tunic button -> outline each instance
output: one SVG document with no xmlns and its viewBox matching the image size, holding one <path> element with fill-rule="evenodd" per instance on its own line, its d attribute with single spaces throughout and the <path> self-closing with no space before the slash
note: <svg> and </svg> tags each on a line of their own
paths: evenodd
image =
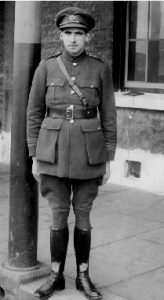
<svg viewBox="0 0 164 300">
<path fill-rule="evenodd" d="M 44 127 L 46 127 L 46 124 L 44 124 Z"/>
<path fill-rule="evenodd" d="M 73 66 L 77 66 L 77 63 L 73 63 Z"/>
<path fill-rule="evenodd" d="M 74 77 L 71 78 L 74 82 L 76 78 Z"/>
<path fill-rule="evenodd" d="M 72 89 L 70 93 L 72 94 L 75 94 L 75 91 L 73 90 Z"/>
<path fill-rule="evenodd" d="M 93 88 L 93 85 L 91 85 L 91 88 Z"/>
<path fill-rule="evenodd" d="M 51 86 L 54 86 L 54 83 L 51 83 Z"/>
</svg>

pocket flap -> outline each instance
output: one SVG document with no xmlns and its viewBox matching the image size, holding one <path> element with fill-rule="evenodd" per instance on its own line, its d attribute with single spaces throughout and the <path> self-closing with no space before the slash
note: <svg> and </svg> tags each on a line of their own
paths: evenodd
<svg viewBox="0 0 164 300">
<path fill-rule="evenodd" d="M 59 130 L 60 129 L 62 124 L 64 120 L 62 119 L 54 119 L 50 117 L 48 117 L 44 119 L 42 123 L 41 128 L 56 130 Z"/>
<path fill-rule="evenodd" d="M 89 132 L 98 131 L 102 131 L 102 130 L 99 120 L 96 120 L 96 123 L 94 120 L 94 122 L 92 121 L 80 122 L 81 128 L 83 132 Z"/>
<path fill-rule="evenodd" d="M 97 119 L 93 120 L 89 121 L 91 122 L 81 122 L 81 128 L 84 133 L 85 142 L 87 155 L 88 159 L 90 165 L 97 165 L 103 163 L 104 163 L 107 161 L 108 157 L 105 140 L 103 134 L 102 129 L 100 125 L 100 121 Z"/>
<path fill-rule="evenodd" d="M 79 80 L 78 84 L 79 84 L 80 87 L 95 88 L 100 89 L 99 85 L 99 81 L 93 80 Z"/>
<path fill-rule="evenodd" d="M 58 86 L 62 86 L 60 87 L 64 86 L 65 80 L 64 78 L 56 78 L 58 77 L 54 78 L 49 77 L 48 79 L 47 77 L 47 86 L 52 86 L 53 87 Z"/>
</svg>

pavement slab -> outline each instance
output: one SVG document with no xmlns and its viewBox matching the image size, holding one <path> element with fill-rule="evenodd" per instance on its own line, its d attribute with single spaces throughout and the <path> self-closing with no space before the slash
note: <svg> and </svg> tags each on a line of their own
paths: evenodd
<svg viewBox="0 0 164 300">
<path fill-rule="evenodd" d="M 107 288 L 107 292 L 111 292 L 116 293 L 122 297 L 125 297 L 125 299 L 136 300 L 142 299 L 145 300 L 163 300 L 164 298 L 164 267 L 158 269 L 151 272 L 149 272 L 140 276 L 135 277 L 130 280 L 111 286 Z"/>
<path fill-rule="evenodd" d="M 72 300 L 86 300 L 86 298 L 80 292 L 76 290 L 75 286 L 75 282 L 69 278 L 66 277 L 66 285 L 65 290 L 59 292 L 55 292 L 49 299 L 50 300 Z M 46 278 L 42 278 L 36 282 L 31 283 L 23 286 L 22 284 L 21 289 L 21 294 L 20 292 L 21 299 L 19 300 L 26 300 L 28 295 L 32 295 L 35 291 L 38 288 L 45 282 Z"/>
<path fill-rule="evenodd" d="M 98 196 L 94 202 L 91 215 L 92 235 L 92 240 L 90 258 L 90 275 L 92 280 L 101 291 L 103 296 L 103 300 L 164 300 L 164 197 L 162 196 L 132 188 L 111 184 L 107 184 L 100 188 Z M 38 235 L 38 261 L 42 263 L 44 269 L 38 269 L 40 274 L 38 278 L 35 271 L 35 275 L 24 272 L 23 277 L 26 283 L 20 285 L 16 293 L 4 296 L 2 300 L 34 300 L 32 294 L 46 279 L 51 270 L 49 241 L 50 237 L 51 215 L 51 211 L 46 200 L 39 195 L 39 212 Z M 2 263 L 7 262 L 8 234 L 9 200 L 9 167 L 4 165 L 0 166 L 0 233 L 1 237 L 0 242 L 0 277 L 3 272 Z M 73 235 L 75 219 L 72 208 L 71 209 L 68 221 L 70 234 L 68 251 L 65 268 L 66 288 L 64 291 L 56 293 L 49 299 L 55 300 L 82 300 L 87 299 L 75 288 L 76 264 L 73 243 Z M 15 281 L 21 277 L 18 273 L 11 273 L 9 278 Z M 10 289 L 13 283 L 10 281 L 5 284 Z M 27 276 L 31 277 L 30 282 L 26 281 Z"/>
<path fill-rule="evenodd" d="M 154 221 L 163 223 L 164 225 L 164 200 L 161 201 L 157 200 L 156 202 L 154 198 L 154 203 L 149 204 L 148 207 L 143 207 L 143 209 L 142 210 L 140 206 L 140 209 L 135 210 L 134 206 L 133 208 L 130 212 L 127 210 L 122 209 L 122 212 L 127 213 L 127 211 L 132 215 L 142 218 Z"/>
<path fill-rule="evenodd" d="M 60 292 L 56 292 L 48 299 L 53 300 L 86 300 L 86 299 L 82 293 L 76 290 L 75 284 L 74 280 L 70 279 L 71 278 L 66 277 L 66 285 L 65 290 L 64 290 Z M 44 278 L 37 281 L 37 284 L 34 282 L 30 284 L 24 285 L 21 286 L 21 290 L 20 297 L 21 295 L 21 300 L 27 300 L 27 296 L 32 295 L 34 292 L 36 288 L 37 288 L 45 282 L 45 278 Z M 102 292 L 103 300 L 128 300 L 127 298 L 117 295 L 116 295 L 105 289 L 100 291 Z"/>
<path fill-rule="evenodd" d="M 99 286 L 104 288 L 105 287 L 114 285 L 117 283 L 126 281 L 136 276 L 138 276 L 164 266 L 164 247 L 160 245 L 136 238 L 128 238 L 113 243 L 108 245 L 95 248 L 91 250 L 90 261 L 90 274 L 93 281 Z M 67 276 L 73 276 L 72 279 L 76 277 L 76 271 L 75 260 L 74 255 L 70 255 L 67 259 L 66 264 L 66 268 L 65 272 Z"/>
<path fill-rule="evenodd" d="M 164 227 L 160 228 L 144 233 L 138 235 L 137 237 L 145 240 L 153 242 L 157 244 L 163 245 L 164 247 L 164 228 L 162 228 Z"/>
<path fill-rule="evenodd" d="M 161 227 L 161 223 L 151 221 L 136 217 L 118 213 L 114 213 L 112 214 L 106 215 L 102 217 L 93 218 L 91 223 L 93 228 L 92 233 L 92 247 L 94 248 L 99 246 L 108 244 L 117 241 L 138 235 L 138 234 L 151 231 L 151 230 L 156 229 Z"/>
</svg>

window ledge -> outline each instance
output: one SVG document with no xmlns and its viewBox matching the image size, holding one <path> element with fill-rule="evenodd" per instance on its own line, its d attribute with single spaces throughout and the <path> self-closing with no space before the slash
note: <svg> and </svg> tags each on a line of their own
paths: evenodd
<svg viewBox="0 0 164 300">
<path fill-rule="evenodd" d="M 116 107 L 122 107 L 131 108 L 142 109 L 151 110 L 164 111 L 164 94 L 152 94 L 146 93 L 141 95 L 133 96 L 125 95 L 125 92 L 116 92 L 115 95 L 116 103 Z"/>
</svg>

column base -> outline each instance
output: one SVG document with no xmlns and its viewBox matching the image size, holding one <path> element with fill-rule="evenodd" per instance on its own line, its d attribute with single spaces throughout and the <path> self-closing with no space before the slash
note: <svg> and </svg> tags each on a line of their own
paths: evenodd
<svg viewBox="0 0 164 300">
<path fill-rule="evenodd" d="M 36 266 L 29 268 L 17 268 L 9 266 L 10 265 L 6 262 L 1 265 L 0 266 L 0 289 L 4 294 L 7 299 L 15 300 L 19 299 L 18 296 L 20 286 L 27 284 L 47 276 L 49 276 L 49 275 L 51 271 L 51 266 L 47 264 L 39 262 Z"/>
<path fill-rule="evenodd" d="M 16 271 L 23 271 L 21 272 L 26 271 L 31 271 L 37 269 L 39 269 L 41 265 L 42 264 L 38 262 L 35 266 L 29 267 L 19 267 L 11 266 L 8 262 L 4 262 L 2 265 L 4 268 L 9 270 Z"/>
</svg>

